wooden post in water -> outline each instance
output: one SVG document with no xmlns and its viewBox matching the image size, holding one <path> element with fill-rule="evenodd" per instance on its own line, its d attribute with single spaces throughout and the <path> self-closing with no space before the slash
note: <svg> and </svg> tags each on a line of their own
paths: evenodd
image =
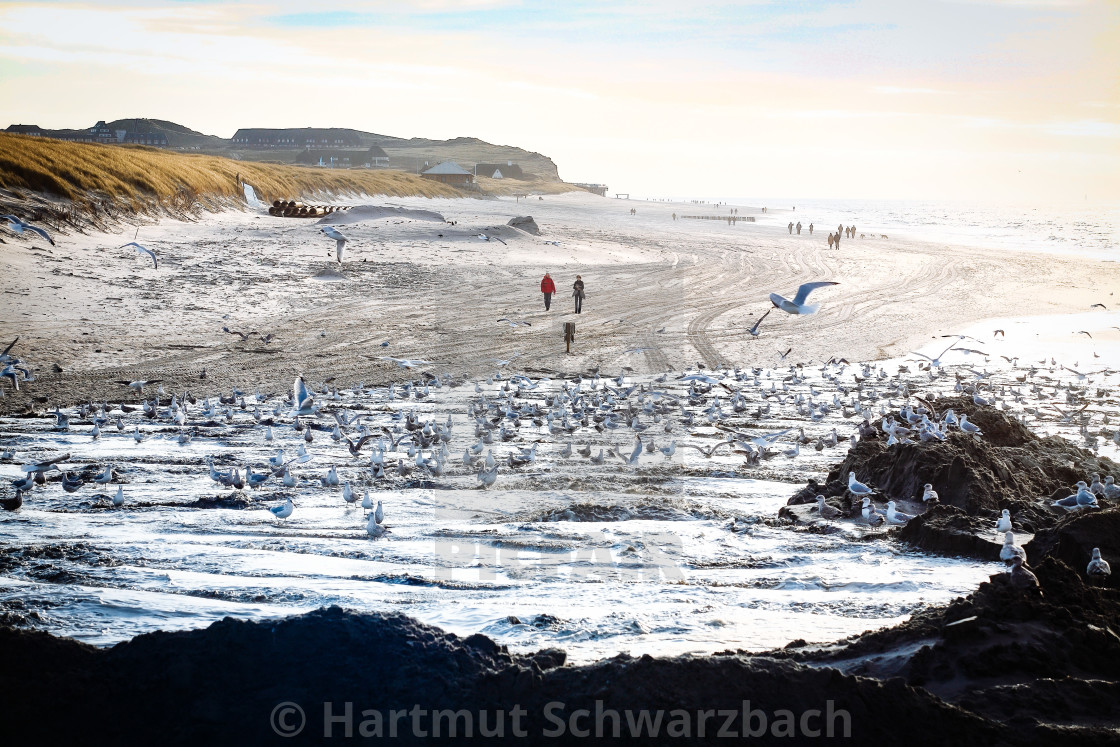
<svg viewBox="0 0 1120 747">
<path fill-rule="evenodd" d="M 570 347 L 572 342 L 575 338 L 575 326 L 574 322 L 564 322 L 564 337 L 566 345 L 566 353 L 570 353 Z"/>
</svg>

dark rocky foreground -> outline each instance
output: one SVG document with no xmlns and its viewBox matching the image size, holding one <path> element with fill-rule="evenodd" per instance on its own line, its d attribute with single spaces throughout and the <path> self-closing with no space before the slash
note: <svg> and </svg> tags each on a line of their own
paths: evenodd
<svg viewBox="0 0 1120 747">
<path fill-rule="evenodd" d="M 105 650 L 31 631 L 0 627 L 0 731 L 12 742 L 103 744 L 209 744 L 318 743 L 377 736 L 410 745 L 438 739 L 462 741 L 468 732 L 483 743 L 519 741 L 560 744 L 596 740 L 597 722 L 602 737 L 639 735 L 644 743 L 730 743 L 731 738 L 801 744 L 829 734 L 860 744 L 946 745 L 1120 745 L 1120 590 L 1114 577 L 1097 586 L 1088 586 L 1084 567 L 1094 546 L 1115 566 L 1120 560 L 1120 507 L 1071 514 L 1048 507 L 1050 497 L 1092 471 L 1111 472 L 1115 465 L 1058 439 L 1039 439 L 1001 414 L 963 401 L 956 405 L 989 434 L 987 441 L 956 435 L 946 443 L 891 446 L 870 438 L 855 447 L 825 486 L 809 486 L 844 505 L 842 476 L 850 469 L 891 498 L 902 498 L 931 481 L 941 494 L 941 505 L 898 532 L 901 538 L 922 545 L 916 526 L 934 551 L 984 555 L 963 539 L 991 532 L 999 509 L 1006 507 L 1035 534 L 1025 549 L 1041 589 L 1024 591 L 999 573 L 968 597 L 916 615 L 905 624 L 822 646 L 795 641 L 782 650 L 759 655 L 731 651 L 711 656 L 666 658 L 620 656 L 585 666 L 568 666 L 561 650 L 514 655 L 481 634 L 462 639 L 401 615 L 357 614 L 334 607 L 279 621 L 253 622 L 226 619 L 202 631 L 147 634 Z"/>
<path fill-rule="evenodd" d="M 1113 554 L 1120 543 L 1120 509 L 1072 517 L 1026 547 L 1041 583 L 1041 596 L 1011 587 L 1004 573 L 945 608 L 921 613 L 905 624 L 825 646 L 797 645 L 761 656 L 732 651 L 708 657 L 636 658 L 624 656 L 586 666 L 568 666 L 559 649 L 518 656 L 479 634 L 463 639 L 400 615 L 358 614 L 334 608 L 273 622 L 222 621 L 205 630 L 144 635 L 105 650 L 42 633 L 0 627 L 0 725 L 13 742 L 108 744 L 214 744 L 307 743 L 324 741 L 325 709 L 338 718 L 328 732 L 340 741 L 346 733 L 346 702 L 352 703 L 351 733 L 389 733 L 392 710 L 410 711 L 398 717 L 396 742 L 411 744 L 432 739 L 434 711 L 466 709 L 475 735 L 502 722 L 506 741 L 565 743 L 584 741 L 572 729 L 595 731 L 597 703 L 602 710 L 603 735 L 612 735 L 617 710 L 621 735 L 633 734 L 628 718 L 663 713 L 659 738 L 640 732 L 647 743 L 726 743 L 719 729 L 738 735 L 763 728 L 768 740 L 799 743 L 819 729 L 864 744 L 1091 745 L 1120 744 L 1120 590 L 1090 587 L 1064 559 L 1085 541 L 1100 542 Z M 288 701 L 302 707 L 307 723 L 297 737 L 280 739 L 272 725 L 297 725 L 301 717 L 275 709 Z M 443 739 L 451 733 L 447 714 L 437 719 Z M 462 738 L 468 725 L 464 714 L 455 720 Z M 799 739 L 780 738 L 788 726 Z"/>
</svg>

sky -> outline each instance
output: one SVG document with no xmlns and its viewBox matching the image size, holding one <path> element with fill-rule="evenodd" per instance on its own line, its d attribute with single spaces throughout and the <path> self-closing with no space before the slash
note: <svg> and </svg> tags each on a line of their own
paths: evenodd
<svg viewBox="0 0 1120 747">
<path fill-rule="evenodd" d="M 214 0 L 103 0 L 97 3 L 0 0 L 0 94 L 7 123 L 73 128 L 125 117 L 161 118 L 227 138 L 239 127 L 334 126 L 402 137 L 473 137 L 544 153 L 556 162 L 564 180 L 597 182 L 637 196 L 713 198 L 750 195 L 811 199 L 919 199 L 1043 205 L 1062 203 L 1120 205 L 1120 0 L 904 0 L 796 1 L 640 0 L 633 2 L 498 0 L 424 0 L 219 2 Z"/>
</svg>

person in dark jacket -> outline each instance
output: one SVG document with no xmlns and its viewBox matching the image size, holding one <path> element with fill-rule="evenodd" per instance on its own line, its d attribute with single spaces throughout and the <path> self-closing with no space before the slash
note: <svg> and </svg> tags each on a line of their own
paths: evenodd
<svg viewBox="0 0 1120 747">
<path fill-rule="evenodd" d="M 575 313 L 580 314 L 582 311 L 582 303 L 585 296 L 584 285 L 580 275 L 577 275 L 576 279 L 573 285 L 573 297 L 575 301 Z"/>
<path fill-rule="evenodd" d="M 551 297 L 556 291 L 555 284 L 549 273 L 546 272 L 541 282 L 541 291 L 544 296 L 544 303 L 546 311 L 550 309 Z"/>
</svg>

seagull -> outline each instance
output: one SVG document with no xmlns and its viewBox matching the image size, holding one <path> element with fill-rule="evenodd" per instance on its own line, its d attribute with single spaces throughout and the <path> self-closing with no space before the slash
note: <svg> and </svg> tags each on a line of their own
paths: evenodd
<svg viewBox="0 0 1120 747">
<path fill-rule="evenodd" d="M 1088 490 L 1088 485 L 1083 481 L 1077 482 L 1077 492 L 1060 500 L 1052 502 L 1052 506 L 1070 509 L 1078 509 L 1086 507 L 1098 508 L 1096 496 Z"/>
<path fill-rule="evenodd" d="M 0 508 L 7 511 L 16 511 L 23 505 L 23 491 L 17 487 L 14 497 L 8 498 L 0 498 Z"/>
<path fill-rule="evenodd" d="M 976 435 L 982 435 L 982 432 L 980 428 L 967 420 L 967 415 L 962 414 L 959 419 L 959 426 L 961 430 Z"/>
<path fill-rule="evenodd" d="M 310 415 L 315 415 L 319 409 L 319 405 L 315 404 L 313 394 L 309 391 L 301 376 L 296 378 L 293 385 L 293 410 L 289 414 L 293 416 Z"/>
<path fill-rule="evenodd" d="M 1004 533 L 1012 531 L 1012 523 L 1009 509 L 1003 509 L 1000 518 L 997 522 L 996 533 Z"/>
<path fill-rule="evenodd" d="M 118 248 L 125 248 L 131 246 L 136 247 L 137 252 L 140 254 L 148 254 L 153 261 L 154 269 L 158 269 L 158 259 L 154 251 L 143 246 L 136 242 L 130 242 Z"/>
<path fill-rule="evenodd" d="M 112 505 L 119 507 L 124 504 L 123 486 L 118 486 L 118 491 L 114 496 L 112 500 Z"/>
<path fill-rule="evenodd" d="M 1005 533 L 1004 538 L 1004 542 L 1000 552 L 1000 559 L 1006 563 L 1011 563 L 1015 558 L 1019 558 L 1025 562 L 1026 558 L 1024 550 L 1014 544 L 1014 534 L 1010 531 Z"/>
<path fill-rule="evenodd" d="M 325 226 L 320 231 L 329 237 L 336 240 L 336 259 L 338 264 L 342 264 L 344 255 L 344 246 L 349 239 L 332 226 Z"/>
<path fill-rule="evenodd" d="M 384 517 L 384 511 L 382 501 L 378 499 L 376 509 L 373 515 L 375 522 L 379 524 L 383 523 Z"/>
<path fill-rule="evenodd" d="M 477 473 L 477 479 L 481 482 L 483 487 L 489 487 L 495 483 L 498 471 L 498 466 L 496 463 L 491 470 L 483 470 Z"/>
<path fill-rule="evenodd" d="M 916 355 L 930 361 L 930 365 L 935 368 L 939 367 L 943 364 L 940 359 L 947 353 L 955 348 L 957 342 L 954 342 L 936 357 L 932 357 L 915 351 L 911 351 L 911 355 Z"/>
<path fill-rule="evenodd" d="M 137 393 L 142 395 L 144 387 L 150 384 L 159 383 L 164 380 L 136 380 L 132 381 L 124 380 L 117 380 L 116 383 L 126 386 L 135 390 Z"/>
<path fill-rule="evenodd" d="M 819 309 L 819 305 L 807 305 L 805 302 L 810 293 L 817 288 L 840 284 L 833 281 L 819 281 L 802 284 L 798 289 L 797 293 L 792 301 L 786 299 L 775 293 L 771 293 L 769 297 L 774 307 L 782 310 L 790 314 L 805 315 L 814 313 Z"/>
<path fill-rule="evenodd" d="M 865 496 L 862 500 L 862 507 L 861 511 L 864 519 L 870 526 L 878 526 L 884 523 L 885 517 L 876 510 L 869 497 Z"/>
<path fill-rule="evenodd" d="M 757 337 L 759 334 L 759 327 L 762 322 L 768 315 L 773 309 L 768 309 L 762 316 L 758 318 L 754 324 L 747 332 L 753 337 Z"/>
<path fill-rule="evenodd" d="M 923 493 L 922 498 L 923 502 L 930 502 L 937 503 L 939 498 L 938 493 L 933 488 L 931 484 L 928 483 L 923 486 Z"/>
<path fill-rule="evenodd" d="M 93 482 L 100 484 L 104 484 L 109 483 L 112 479 L 112 472 L 111 465 L 106 465 L 103 471 L 93 478 Z"/>
<path fill-rule="evenodd" d="M 292 513 L 295 508 L 289 495 L 283 505 L 271 507 L 269 509 L 277 519 L 287 519 Z"/>
<path fill-rule="evenodd" d="M 29 230 L 45 239 L 54 247 L 55 241 L 45 230 L 30 224 L 13 215 L 3 215 L 2 218 L 7 220 L 9 224 L 9 228 L 17 234 L 22 234 L 24 230 Z"/>
<path fill-rule="evenodd" d="M 1092 553 L 1092 558 L 1087 567 L 1086 572 L 1090 580 L 1099 583 L 1106 581 L 1111 573 L 1110 565 L 1101 556 L 1101 552 L 1099 548 L 1093 548 Z"/>
<path fill-rule="evenodd" d="M 477 237 L 481 240 L 486 241 L 496 240 L 504 245 L 507 245 L 506 242 L 499 237 L 495 236 L 492 237 L 484 233 L 480 233 Z"/>
<path fill-rule="evenodd" d="M 896 502 L 892 500 L 893 501 L 888 501 L 888 505 L 886 514 L 886 518 L 889 523 L 903 525 L 907 523 L 913 516 L 896 510 Z"/>
<path fill-rule="evenodd" d="M 869 495 L 873 492 L 871 488 L 864 484 L 856 480 L 855 472 L 850 470 L 849 474 L 848 485 L 848 489 L 853 495 L 864 496 Z"/>
<path fill-rule="evenodd" d="M 530 322 L 526 321 L 516 320 L 512 320 L 508 318 L 500 318 L 496 321 L 501 322 L 507 322 L 510 326 L 515 328 L 521 326 L 532 326 Z"/>
<path fill-rule="evenodd" d="M 821 495 L 816 496 L 818 512 L 823 519 L 833 519 L 838 518 L 842 515 L 840 510 L 826 503 L 825 496 Z"/>
<path fill-rule="evenodd" d="M 371 537 L 376 538 L 383 536 L 387 530 L 385 527 L 380 524 L 377 520 L 376 514 L 371 513 L 366 526 L 366 531 Z"/>
</svg>

